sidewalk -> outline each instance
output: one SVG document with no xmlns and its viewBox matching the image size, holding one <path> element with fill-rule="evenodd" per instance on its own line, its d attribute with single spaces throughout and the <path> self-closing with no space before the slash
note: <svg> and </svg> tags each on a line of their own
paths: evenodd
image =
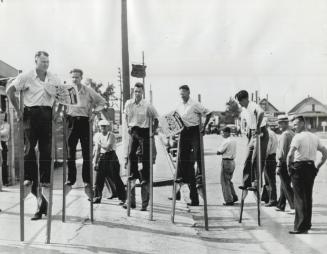
<svg viewBox="0 0 327 254">
<path fill-rule="evenodd" d="M 79 170 L 77 183 L 67 198 L 66 223 L 61 223 L 62 199 L 62 168 L 55 170 L 55 175 L 52 232 L 51 245 L 44 244 L 46 239 L 46 218 L 39 221 L 29 221 L 36 208 L 35 198 L 31 195 L 26 198 L 25 203 L 25 243 L 19 243 L 19 189 L 17 185 L 5 189 L 0 194 L 0 202 L 2 211 L 0 215 L 0 253 L 28 253 L 39 254 L 52 253 L 56 254 L 63 253 L 142 253 L 183 253 L 183 249 L 190 253 L 205 253 L 206 249 L 193 226 L 193 219 L 184 202 L 177 202 L 175 225 L 170 222 L 171 202 L 167 199 L 171 194 L 171 186 L 154 188 L 154 221 L 148 221 L 148 212 L 140 212 L 140 188 L 136 188 L 137 198 L 137 208 L 131 210 L 131 217 L 127 217 L 126 211 L 118 205 L 118 200 L 107 200 L 105 192 L 102 204 L 94 205 L 95 222 L 91 225 L 89 217 L 89 204 L 82 187 L 80 167 L 81 160 L 78 160 Z M 163 179 L 170 177 L 171 171 L 162 151 L 163 147 L 157 144 L 158 152 L 157 165 L 155 171 L 155 179 Z"/>
</svg>

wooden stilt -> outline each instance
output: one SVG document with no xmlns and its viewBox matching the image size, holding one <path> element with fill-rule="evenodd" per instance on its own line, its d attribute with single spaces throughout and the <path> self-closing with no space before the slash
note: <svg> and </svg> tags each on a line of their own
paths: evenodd
<svg viewBox="0 0 327 254">
<path fill-rule="evenodd" d="M 90 165 L 90 184 L 91 188 L 90 203 L 90 215 L 91 223 L 95 222 L 94 221 L 94 217 L 93 200 L 94 193 L 93 190 L 93 159 L 92 161 L 93 155 L 93 122 L 94 121 L 90 120 L 89 125 L 89 139 Z"/>
<path fill-rule="evenodd" d="M 67 166 L 67 132 L 66 113 L 66 108 L 65 106 L 64 113 L 62 122 L 63 126 L 63 151 L 63 180 L 62 184 L 63 188 L 62 205 L 62 222 L 65 222 L 66 220 L 66 187 L 65 182 L 66 184 Z"/>
<path fill-rule="evenodd" d="M 19 148 L 18 146 L 19 152 L 19 165 L 20 191 L 20 241 L 24 241 L 25 237 L 24 230 L 24 173 L 25 175 L 24 168 L 24 135 L 23 118 L 18 122 L 19 130 L 19 137 L 18 135 L 19 141 Z M 23 114 L 24 110 L 24 102 L 23 93 L 21 90 L 20 95 L 20 110 Z"/>
<path fill-rule="evenodd" d="M 51 233 L 52 219 L 52 215 L 53 195 L 53 191 L 54 173 L 54 169 L 55 143 L 54 141 L 56 137 L 56 125 L 55 121 L 52 121 L 52 133 L 51 152 L 51 157 L 52 161 L 51 163 L 50 178 L 49 197 L 48 201 L 47 222 L 47 238 L 46 243 L 49 244 L 50 244 L 51 238 Z"/>
<path fill-rule="evenodd" d="M 201 166 L 202 184 L 203 195 L 204 207 L 204 216 L 205 226 L 205 230 L 209 230 L 208 219 L 207 199 L 206 184 L 205 164 L 204 155 L 204 151 L 203 134 L 201 133 L 202 123 L 202 118 L 200 115 L 200 129 L 199 127 L 200 135 L 200 149 L 201 159 L 200 157 L 201 162 Z M 199 93 L 198 98 L 199 102 L 201 102 L 201 96 Z"/>
</svg>

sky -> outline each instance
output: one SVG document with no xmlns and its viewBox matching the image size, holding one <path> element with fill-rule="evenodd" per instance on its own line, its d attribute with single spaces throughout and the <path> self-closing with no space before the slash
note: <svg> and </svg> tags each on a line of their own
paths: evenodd
<svg viewBox="0 0 327 254">
<path fill-rule="evenodd" d="M 269 101 L 281 111 L 287 111 L 309 95 L 327 104 L 327 1 L 322 0 L 134 0 L 128 0 L 129 45 L 130 63 L 141 63 L 143 50 L 147 67 L 146 92 L 151 84 L 153 91 L 153 103 L 160 113 L 165 113 L 176 108 L 179 102 L 178 87 L 187 83 L 191 88 L 191 95 L 195 100 L 200 92 L 204 106 L 214 110 L 224 110 L 226 101 L 240 89 L 245 89 L 251 92 L 258 90 L 261 97 L 268 95 Z M 118 85 L 117 77 L 121 59 L 120 0 L 5 0 L 0 5 L 0 59 L 17 68 L 26 71 L 34 67 L 34 53 L 38 50 L 45 50 L 50 53 L 51 71 L 59 75 L 62 80 L 69 80 L 69 70 L 76 67 L 83 69 L 86 77 L 105 83 L 109 82 Z M 139 80 L 132 78 L 131 85 Z"/>
</svg>

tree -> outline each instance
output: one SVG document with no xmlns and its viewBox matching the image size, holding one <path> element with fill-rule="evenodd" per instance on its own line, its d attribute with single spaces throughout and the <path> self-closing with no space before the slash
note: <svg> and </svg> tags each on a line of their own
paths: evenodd
<svg viewBox="0 0 327 254">
<path fill-rule="evenodd" d="M 229 124 L 233 124 L 235 121 L 235 120 L 239 118 L 241 112 L 241 108 L 240 108 L 238 103 L 232 98 L 231 97 L 227 103 L 226 102 L 225 118 L 225 122 Z"/>
</svg>

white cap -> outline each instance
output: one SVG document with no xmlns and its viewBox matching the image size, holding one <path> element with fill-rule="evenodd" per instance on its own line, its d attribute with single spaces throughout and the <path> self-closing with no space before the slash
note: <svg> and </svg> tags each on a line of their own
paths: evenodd
<svg viewBox="0 0 327 254">
<path fill-rule="evenodd" d="M 100 120 L 98 123 L 99 126 L 108 126 L 111 124 L 106 120 Z"/>
</svg>

